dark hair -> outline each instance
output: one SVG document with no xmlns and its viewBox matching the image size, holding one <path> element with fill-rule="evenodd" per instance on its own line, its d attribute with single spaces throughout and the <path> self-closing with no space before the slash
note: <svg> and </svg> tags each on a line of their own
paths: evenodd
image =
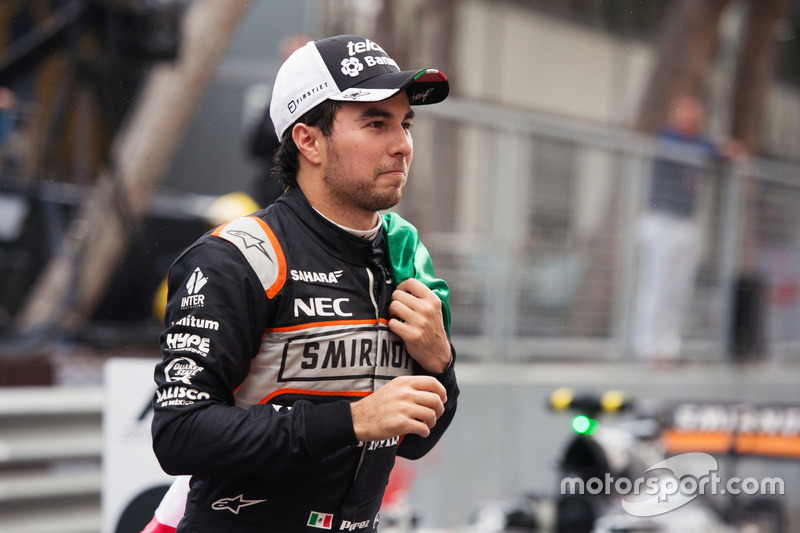
<svg viewBox="0 0 800 533">
<path fill-rule="evenodd" d="M 278 180 L 282 187 L 286 189 L 295 184 L 297 172 L 299 168 L 299 151 L 292 137 L 292 131 L 295 124 L 302 123 L 314 127 L 318 127 L 325 137 L 329 137 L 332 133 L 334 120 L 336 113 L 341 106 L 341 102 L 326 100 L 307 112 L 291 125 L 284 133 L 279 147 L 273 157 L 273 165 L 271 171 L 272 177 Z"/>
</svg>

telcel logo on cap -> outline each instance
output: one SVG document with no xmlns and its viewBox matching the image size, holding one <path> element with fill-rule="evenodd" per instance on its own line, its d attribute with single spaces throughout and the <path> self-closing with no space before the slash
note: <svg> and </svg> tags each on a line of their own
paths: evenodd
<svg viewBox="0 0 800 533">
<path fill-rule="evenodd" d="M 281 138 L 286 130 L 301 116 L 325 100 L 360 102 L 373 102 L 385 100 L 404 90 L 408 92 L 410 105 L 437 103 L 445 99 L 450 89 L 445 75 L 434 69 L 426 69 L 401 71 L 397 64 L 380 45 L 362 36 L 345 34 L 309 42 L 303 47 L 295 51 L 283 64 L 276 77 L 270 110 L 277 136 Z"/>
<path fill-rule="evenodd" d="M 347 50 L 350 57 L 346 58 L 341 61 L 342 69 L 342 73 L 356 78 L 364 70 L 364 66 L 359 59 L 353 56 L 370 52 L 377 52 L 382 55 L 368 55 L 361 57 L 368 68 L 378 65 L 389 66 L 394 68 L 400 70 L 396 62 L 376 43 L 366 38 L 364 41 L 348 41 L 347 45 Z"/>
<path fill-rule="evenodd" d="M 352 56 L 358 53 L 364 53 L 368 51 L 377 51 L 386 54 L 386 52 L 376 43 L 370 40 L 365 38 L 364 41 L 357 42 L 349 41 L 347 45 L 349 55 Z"/>
</svg>

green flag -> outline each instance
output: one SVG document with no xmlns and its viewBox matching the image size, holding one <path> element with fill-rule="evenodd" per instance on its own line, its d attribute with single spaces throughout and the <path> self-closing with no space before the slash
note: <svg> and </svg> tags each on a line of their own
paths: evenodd
<svg viewBox="0 0 800 533">
<path fill-rule="evenodd" d="M 442 309 L 445 329 L 449 338 L 451 317 L 449 298 L 449 287 L 445 281 L 435 277 L 432 261 L 428 251 L 419 239 L 418 233 L 415 227 L 395 213 L 390 212 L 383 215 L 383 225 L 392 271 L 393 282 L 397 285 L 406 279 L 413 277 L 422 282 L 438 296 L 442 303 Z"/>
</svg>

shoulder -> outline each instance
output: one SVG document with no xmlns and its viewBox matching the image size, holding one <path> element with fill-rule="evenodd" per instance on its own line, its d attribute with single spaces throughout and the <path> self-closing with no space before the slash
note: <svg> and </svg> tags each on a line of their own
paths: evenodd
<svg viewBox="0 0 800 533">
<path fill-rule="evenodd" d="M 258 277 L 268 297 L 272 298 L 279 292 L 286 280 L 286 261 L 282 247 L 274 231 L 266 221 L 259 216 L 252 215 L 238 218 L 219 226 L 210 233 L 209 239 L 217 238 L 227 242 L 234 246 Z"/>
</svg>

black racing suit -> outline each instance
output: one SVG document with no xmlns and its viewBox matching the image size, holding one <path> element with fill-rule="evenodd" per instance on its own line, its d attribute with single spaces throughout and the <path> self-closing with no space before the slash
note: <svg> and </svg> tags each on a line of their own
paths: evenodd
<svg viewBox="0 0 800 533">
<path fill-rule="evenodd" d="M 349 405 L 399 375 L 426 373 L 408 354 L 401 339 L 388 329 L 388 308 L 394 288 L 382 232 L 374 241 L 354 236 L 324 219 L 314 210 L 296 186 L 266 210 L 233 221 L 202 237 L 176 260 L 169 273 L 169 295 L 161 343 L 164 360 L 156 366 L 155 379 L 158 386 L 152 430 L 154 451 L 166 473 L 193 475 L 186 510 L 177 532 L 290 532 L 323 529 L 375 532 L 382 498 L 396 455 L 412 459 L 422 457 L 436 444 L 454 416 L 458 389 L 452 364 L 438 378 L 448 391 L 445 412 L 426 439 L 413 434 L 380 442 L 359 443 L 355 437 Z"/>
</svg>

